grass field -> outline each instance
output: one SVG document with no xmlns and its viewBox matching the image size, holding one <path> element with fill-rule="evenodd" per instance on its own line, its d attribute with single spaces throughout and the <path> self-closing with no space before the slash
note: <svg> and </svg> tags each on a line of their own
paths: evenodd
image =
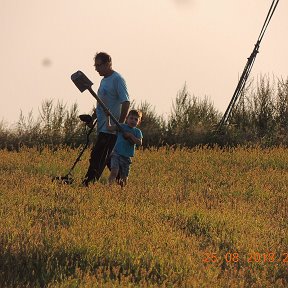
<svg viewBox="0 0 288 288">
<path fill-rule="evenodd" d="M 256 148 L 216 149 L 170 150 L 164 149 L 137 151 L 133 164 L 128 186 L 124 189 L 106 186 L 108 171 L 104 173 L 102 181 L 83 189 L 80 184 L 88 164 L 88 150 L 75 170 L 74 176 L 76 180 L 72 185 L 60 185 L 51 181 L 51 176 L 66 173 L 80 151 L 62 149 L 56 152 L 23 149 L 20 153 L 0 150 L 0 287 L 288 287 L 288 238 L 287 234 L 288 200 L 288 152 L 285 148 L 265 149 Z"/>
</svg>

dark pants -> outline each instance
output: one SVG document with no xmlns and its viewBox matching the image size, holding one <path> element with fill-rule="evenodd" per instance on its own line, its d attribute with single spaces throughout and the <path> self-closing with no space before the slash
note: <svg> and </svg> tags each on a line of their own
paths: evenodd
<svg viewBox="0 0 288 288">
<path fill-rule="evenodd" d="M 108 167 L 109 167 L 109 158 L 112 151 L 116 142 L 117 136 L 117 135 L 100 132 L 92 149 L 89 162 L 90 162 L 90 164 L 84 180 L 83 183 L 88 186 L 89 181 L 94 181 L 96 177 L 98 181 L 107 163 Z"/>
</svg>

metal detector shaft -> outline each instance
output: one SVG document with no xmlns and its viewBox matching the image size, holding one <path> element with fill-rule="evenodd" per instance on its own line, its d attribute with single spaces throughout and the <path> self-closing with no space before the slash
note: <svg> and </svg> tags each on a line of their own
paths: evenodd
<svg viewBox="0 0 288 288">
<path fill-rule="evenodd" d="M 52 177 L 52 182 L 55 181 L 60 181 L 61 183 L 68 184 L 72 184 L 74 180 L 73 180 L 72 176 L 72 172 L 76 165 L 79 161 L 84 152 L 88 146 L 89 142 L 89 137 L 97 122 L 97 118 L 94 123 L 92 125 L 90 129 L 87 134 L 86 143 L 84 147 L 82 149 L 80 153 L 75 161 L 73 165 L 70 169 L 68 173 L 64 176 L 56 176 Z"/>
<path fill-rule="evenodd" d="M 76 165 L 79 161 L 84 152 L 88 146 L 89 144 L 89 137 L 93 130 L 97 122 L 97 119 L 96 119 L 90 129 L 87 134 L 86 140 L 86 144 L 85 145 L 82 149 L 82 150 L 75 161 L 73 165 L 70 169 L 68 173 L 67 174 L 67 175 L 71 175 L 72 172 Z"/>
</svg>

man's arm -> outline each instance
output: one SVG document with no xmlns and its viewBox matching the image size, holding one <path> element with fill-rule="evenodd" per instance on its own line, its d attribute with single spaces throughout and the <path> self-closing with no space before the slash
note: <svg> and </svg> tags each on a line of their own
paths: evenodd
<svg viewBox="0 0 288 288">
<path fill-rule="evenodd" d="M 120 123 L 124 123 L 130 106 L 130 102 L 128 101 L 126 101 L 122 103 L 121 112 L 119 120 Z"/>
</svg>

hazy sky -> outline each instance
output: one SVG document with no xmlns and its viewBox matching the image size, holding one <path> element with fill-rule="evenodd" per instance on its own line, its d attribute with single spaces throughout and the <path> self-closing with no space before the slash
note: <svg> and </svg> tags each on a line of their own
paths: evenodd
<svg viewBox="0 0 288 288">
<path fill-rule="evenodd" d="M 201 98 L 208 96 L 218 110 L 224 112 L 234 92 L 238 79 L 255 44 L 271 4 L 273 0 L 120 0 L 0 0 L 0 33 L 1 37 L 0 54 L 0 80 L 1 94 L 0 119 L 12 124 L 18 120 L 21 109 L 26 116 L 31 109 L 36 119 L 43 100 L 52 99 L 63 101 L 69 107 L 77 101 L 80 113 L 89 112 L 95 103 L 89 92 L 80 93 L 70 79 L 72 73 L 80 69 L 95 83 L 93 87 L 96 92 L 101 79 L 93 68 L 93 58 L 96 52 L 105 51 L 111 54 L 114 69 L 122 74 L 126 80 L 131 98 L 137 102 L 146 101 L 155 107 L 157 114 L 166 116 L 170 113 L 173 101 L 185 82 L 191 94 Z M 279 4 L 264 37 L 251 74 L 255 78 L 261 74 L 265 74 L 286 79 L 288 75 L 288 37 L 288 0 L 280 0 Z"/>
</svg>

